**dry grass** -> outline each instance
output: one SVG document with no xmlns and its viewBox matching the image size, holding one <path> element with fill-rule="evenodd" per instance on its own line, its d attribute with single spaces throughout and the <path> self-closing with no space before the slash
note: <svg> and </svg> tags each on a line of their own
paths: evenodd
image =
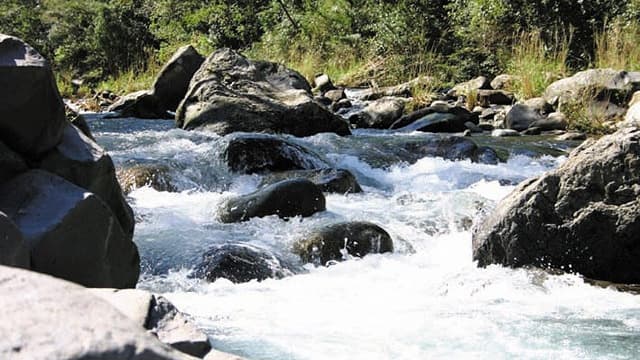
<svg viewBox="0 0 640 360">
<path fill-rule="evenodd" d="M 611 68 L 620 70 L 635 71 L 640 70 L 640 24 L 636 22 L 624 23 L 618 22 L 604 28 L 604 30 L 596 34 L 595 39 L 595 57 L 594 66 L 600 68 Z"/>
</svg>

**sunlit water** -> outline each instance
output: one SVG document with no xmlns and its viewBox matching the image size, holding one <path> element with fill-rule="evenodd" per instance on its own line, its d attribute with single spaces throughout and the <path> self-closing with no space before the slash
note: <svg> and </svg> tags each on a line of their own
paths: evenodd
<svg viewBox="0 0 640 360">
<path fill-rule="evenodd" d="M 483 210 L 491 209 L 518 182 L 557 166 L 565 157 L 533 156 L 514 143 L 493 144 L 514 150 L 508 161 L 497 165 L 474 164 L 468 161 L 449 161 L 426 157 L 410 164 L 394 153 L 394 143 L 432 135 L 414 133 L 360 132 L 347 139 L 327 134 L 293 140 L 307 146 L 338 167 L 352 170 L 365 190 L 363 194 L 327 195 L 327 211 L 305 219 L 297 218 L 285 221 L 275 217 L 257 218 L 242 224 L 221 224 L 216 217 L 216 209 L 225 198 L 254 191 L 260 184 L 260 176 L 232 175 L 219 159 L 225 138 L 213 134 L 178 130 L 168 121 L 90 120 L 99 143 L 109 150 L 117 165 L 128 162 L 164 164 L 171 169 L 171 177 L 179 192 L 160 192 L 145 187 L 132 192 L 129 199 L 137 215 L 135 240 L 141 251 L 144 274 L 138 286 L 164 294 L 208 333 L 215 348 L 254 359 L 627 359 L 640 358 L 640 296 L 589 286 L 576 275 L 552 276 L 537 270 L 510 270 L 497 266 L 479 270 L 472 261 L 470 223 Z M 309 272 L 279 280 L 234 284 L 223 279 L 209 284 L 188 277 L 189 271 L 213 244 L 244 242 L 267 248 L 292 261 L 297 261 L 290 249 L 294 241 L 315 227 L 345 220 L 366 220 L 380 225 L 389 232 L 395 243 L 395 253 L 354 259 L 326 268 L 305 267 Z M 545 147 L 564 148 L 541 140 L 526 148 Z"/>
</svg>

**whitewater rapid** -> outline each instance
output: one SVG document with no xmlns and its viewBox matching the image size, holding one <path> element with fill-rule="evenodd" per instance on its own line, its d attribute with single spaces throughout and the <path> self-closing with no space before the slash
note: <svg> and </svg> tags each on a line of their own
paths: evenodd
<svg viewBox="0 0 640 360">
<path fill-rule="evenodd" d="M 158 163 L 169 167 L 178 192 L 160 192 L 144 186 L 128 195 L 137 219 L 135 238 L 142 257 L 143 275 L 138 287 L 164 294 L 209 334 L 215 348 L 253 359 L 546 359 L 632 359 L 640 356 L 640 296 L 586 285 L 578 275 L 549 275 L 539 270 L 511 269 L 494 266 L 479 270 L 472 261 L 470 224 L 510 192 L 518 182 L 559 165 L 565 158 L 514 151 L 506 163 L 488 165 L 423 157 L 414 163 L 401 162 L 392 151 L 394 143 L 430 135 L 363 131 L 347 139 L 327 134 L 293 140 L 312 149 L 334 165 L 352 171 L 364 189 L 364 194 L 327 194 L 327 211 L 304 219 L 255 218 L 240 224 L 222 224 L 215 218 L 218 205 L 229 197 L 254 191 L 261 184 L 259 175 L 233 175 L 220 160 L 222 137 L 213 134 L 172 129 L 172 122 L 131 120 L 90 120 L 98 142 L 109 151 L 117 165 L 129 163 Z M 296 258 L 289 250 L 296 239 L 314 227 L 347 220 L 369 220 L 386 229 L 394 240 L 395 253 L 353 259 L 333 266 L 318 268 L 306 265 L 306 273 L 279 280 L 234 284 L 225 280 L 208 283 L 188 277 L 189 272 L 211 245 L 229 242 L 243 242 L 265 247 L 295 262 Z"/>
</svg>

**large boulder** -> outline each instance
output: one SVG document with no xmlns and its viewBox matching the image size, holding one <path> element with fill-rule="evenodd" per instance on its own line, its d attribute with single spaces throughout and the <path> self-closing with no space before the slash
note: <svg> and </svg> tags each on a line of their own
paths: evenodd
<svg viewBox="0 0 640 360">
<path fill-rule="evenodd" d="M 22 235 L 14 223 L 7 216 L 7 215 L 0 211 L 0 265 L 15 266 L 15 267 L 30 268 L 30 257 L 28 247 Z"/>
<path fill-rule="evenodd" d="M 305 170 L 296 170 L 272 173 L 265 175 L 261 184 L 272 184 L 283 180 L 297 178 L 303 178 L 311 181 L 320 188 L 323 192 L 344 194 L 351 193 L 361 193 L 362 189 L 354 175 L 350 171 L 343 169 L 336 169 L 331 168 L 327 169 Z"/>
<path fill-rule="evenodd" d="M 543 121 L 545 118 L 538 112 L 534 109 L 524 104 L 515 104 L 509 111 L 506 115 L 506 124 L 507 128 L 512 130 L 521 131 L 525 130 L 534 123 Z"/>
<path fill-rule="evenodd" d="M 193 358 L 168 347 L 110 304 L 81 286 L 30 271 L 0 266 L 0 306 L 3 310 L 3 320 L 0 324 L 0 358 L 20 360 L 70 359 L 123 360 L 187 360 Z"/>
<path fill-rule="evenodd" d="M 209 56 L 192 78 L 188 92 L 176 112 L 177 126 L 185 129 L 204 128 L 222 135 L 234 132 L 257 132 L 286 133 L 298 136 L 308 136 L 323 132 L 334 132 L 341 135 L 350 134 L 347 123 L 320 104 L 314 101 L 307 81 L 298 73 L 276 63 L 250 60 L 230 49 L 220 49 Z"/>
<path fill-rule="evenodd" d="M 629 104 L 629 108 L 625 116 L 622 126 L 635 126 L 640 127 L 640 91 L 634 94 L 632 99 Z"/>
<path fill-rule="evenodd" d="M 50 150 L 60 142 L 66 124 L 64 105 L 60 96 L 49 64 L 37 51 L 21 40 L 7 35 L 0 34 L 0 140 L 15 151 L 27 157 L 36 158 Z"/>
<path fill-rule="evenodd" d="M 309 217 L 315 213 L 326 209 L 325 198 L 320 188 L 307 179 L 297 179 L 285 180 L 262 188 L 253 193 L 233 198 L 224 203 L 219 210 L 219 219 L 224 223 L 229 223 L 246 221 L 254 217 L 262 217 L 272 215 L 276 215 L 282 218 L 287 218 L 297 216 Z"/>
<path fill-rule="evenodd" d="M 226 244 L 213 247 L 204 254 L 202 262 L 196 266 L 192 276 L 198 278 L 202 278 L 212 282 L 218 279 L 223 278 L 236 283 L 242 283 L 254 280 L 260 281 L 271 278 L 280 279 L 294 274 L 298 271 L 285 261 L 273 253 L 265 249 L 249 244 L 238 243 L 236 244 Z"/>
<path fill-rule="evenodd" d="M 559 80 L 548 86 L 544 94 L 545 99 L 551 104 L 576 102 L 580 103 L 584 102 L 585 97 L 597 100 L 611 102 L 617 105 L 626 105 L 634 91 L 640 90 L 640 72 L 629 72 L 610 69 L 591 69 L 589 70 L 581 71 L 570 77 Z"/>
<path fill-rule="evenodd" d="M 329 262 L 346 260 L 347 254 L 351 256 L 360 257 L 373 253 L 384 253 L 393 251 L 393 242 L 389 234 L 383 229 L 377 225 L 366 222 L 346 222 L 327 226 L 314 231 L 298 241 L 294 244 L 294 252 L 298 254 L 304 262 L 319 265 L 327 265 Z"/>
<path fill-rule="evenodd" d="M 483 76 L 479 76 L 466 82 L 460 83 L 455 85 L 452 89 L 448 91 L 447 95 L 454 97 L 467 95 L 470 93 L 475 92 L 482 89 L 491 89 L 490 80 Z"/>
<path fill-rule="evenodd" d="M 117 180 L 115 168 L 112 159 L 104 150 L 73 125 L 69 124 L 65 127 L 64 135 L 61 142 L 40 161 L 39 168 L 58 175 L 100 197 L 111 209 L 121 227 L 130 238 L 132 237 L 135 223 L 133 212 L 124 197 L 120 186 Z"/>
<path fill-rule="evenodd" d="M 190 44 L 177 50 L 169 61 L 163 67 L 157 77 L 153 85 L 152 90 L 153 94 L 164 109 L 172 111 L 175 111 L 187 92 L 191 79 L 195 73 L 200 67 L 204 61 L 204 57 L 198 53 Z"/>
<path fill-rule="evenodd" d="M 97 196 L 57 176 L 41 170 L 32 170 L 16 177 L 0 186 L 0 211 L 4 212 L 16 225 L 27 242 L 31 254 L 31 269 L 88 286 L 126 288 L 135 286 L 139 275 L 139 258 L 137 249 L 131 238 L 123 233 L 119 223 L 108 206 Z"/>
<path fill-rule="evenodd" d="M 28 170 L 28 166 L 24 159 L 19 155 L 5 145 L 0 141 L 0 184 L 14 177 L 19 174 Z"/>
<path fill-rule="evenodd" d="M 364 128 L 387 129 L 397 120 L 402 116 L 405 106 L 406 100 L 401 98 L 391 97 L 384 97 L 368 104 L 362 111 L 355 114 L 349 118 L 349 122 L 359 128 Z"/>
<path fill-rule="evenodd" d="M 478 223 L 473 235 L 473 254 L 479 265 L 500 264 L 515 267 L 530 265 L 578 272 L 590 278 L 621 283 L 640 283 L 640 129 L 631 126 L 596 141 L 589 141 L 573 151 L 568 160 L 557 169 L 523 183 L 501 202 L 488 218 Z"/>
<path fill-rule="evenodd" d="M 223 152 L 223 158 L 228 167 L 233 171 L 247 174 L 273 171 L 306 170 L 330 167 L 328 163 L 308 149 L 291 141 L 273 135 L 259 134 L 241 134 L 231 136 L 227 145 Z"/>
</svg>

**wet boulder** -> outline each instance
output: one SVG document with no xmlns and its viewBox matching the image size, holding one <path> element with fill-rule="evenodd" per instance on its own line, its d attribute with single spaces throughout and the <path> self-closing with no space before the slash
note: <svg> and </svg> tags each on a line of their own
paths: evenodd
<svg viewBox="0 0 640 360">
<path fill-rule="evenodd" d="M 464 137 L 458 136 L 435 136 L 433 137 L 406 142 L 398 147 L 403 150 L 400 154 L 404 160 L 413 163 L 422 158 L 427 157 L 439 157 L 452 161 L 469 159 L 473 162 L 492 164 L 497 164 L 498 157 L 494 150 L 488 147 L 480 147 L 473 141 Z"/>
<path fill-rule="evenodd" d="M 446 104 L 432 105 L 430 107 L 418 110 L 402 117 L 392 124 L 390 128 L 405 131 L 413 131 L 432 132 L 436 133 L 443 132 L 449 133 L 456 132 L 464 132 L 467 128 L 464 123 L 471 122 L 475 124 L 478 122 L 478 117 L 464 108 L 456 106 L 451 106 Z"/>
<path fill-rule="evenodd" d="M 0 211 L 4 212 L 16 225 L 29 247 L 31 260 L 31 268 L 36 271 L 48 274 L 87 286 L 126 288 L 135 286 L 139 275 L 139 258 L 136 246 L 123 231 L 109 207 L 97 196 L 57 176 L 41 170 L 32 170 L 16 177 L 0 186 Z"/>
<path fill-rule="evenodd" d="M 367 222 L 347 222 L 330 225 L 312 232 L 301 239 L 294 244 L 294 252 L 300 256 L 303 262 L 319 265 L 326 265 L 331 262 L 346 260 L 348 255 L 356 257 L 362 257 L 368 254 L 385 253 L 393 251 L 393 242 L 389 234 L 383 229 L 377 225 Z"/>
<path fill-rule="evenodd" d="M 590 278 L 621 283 L 640 283 L 640 187 L 640 129 L 631 126 L 597 140 L 588 141 L 573 151 L 565 162 L 558 168 L 539 177 L 525 181 L 506 197 L 486 219 L 478 222 L 473 234 L 473 256 L 480 266 L 499 264 L 512 267 L 520 267 L 530 265 L 576 272 Z"/>
<path fill-rule="evenodd" d="M 275 136 L 263 134 L 242 134 L 231 136 L 222 156 L 226 164 L 232 171 L 245 174 L 258 173 L 273 171 L 306 170 L 322 168 L 329 168 L 328 163 L 308 149 L 292 141 Z"/>
<path fill-rule="evenodd" d="M 183 360 L 194 359 L 163 344 L 155 337 L 107 302 L 96 296 L 89 290 L 73 283 L 25 270 L 0 266 L 0 293 L 11 296 L 0 296 L 0 306 L 3 310 L 3 320 L 0 324 L 0 333 L 3 339 L 0 343 L 0 359 L 98 359 L 121 360 Z"/>
<path fill-rule="evenodd" d="M 153 94 L 164 109 L 171 111 L 175 111 L 187 92 L 191 79 L 195 73 L 200 67 L 204 61 L 204 57 L 198 53 L 196 49 L 190 45 L 179 48 L 169 61 L 164 66 L 156 78 L 152 87 Z"/>
<path fill-rule="evenodd" d="M 577 103 L 581 104 L 587 99 L 592 99 L 595 101 L 606 101 L 618 105 L 626 105 L 634 92 L 640 89 L 640 72 L 630 72 L 611 69 L 591 69 L 589 70 L 581 71 L 570 77 L 559 80 L 548 86 L 544 94 L 544 98 L 551 104 Z"/>
<path fill-rule="evenodd" d="M 518 131 L 522 131 L 527 129 L 532 124 L 537 122 L 541 122 L 544 118 L 541 114 L 534 109 L 526 105 L 522 104 L 516 104 L 507 112 L 506 117 L 506 124 L 507 128 Z"/>
<path fill-rule="evenodd" d="M 262 217 L 272 215 L 276 215 L 282 218 L 288 218 L 298 216 L 307 217 L 326 209 L 325 198 L 320 188 L 310 181 L 298 178 L 279 182 L 260 189 L 255 192 L 228 200 L 219 208 L 219 218 L 222 223 L 229 223 L 246 221 L 254 217 Z"/>
<path fill-rule="evenodd" d="M 389 97 L 384 97 L 370 103 L 360 112 L 353 115 L 349 118 L 349 122 L 359 128 L 364 128 L 387 129 L 397 120 L 402 116 L 405 106 L 406 100 L 401 98 Z"/>
<path fill-rule="evenodd" d="M 204 128 L 221 135 L 237 132 L 257 132 L 284 133 L 302 137 L 324 132 L 332 132 L 342 135 L 350 134 L 348 125 L 344 120 L 313 100 L 310 87 L 302 75 L 279 64 L 262 61 L 252 61 L 230 49 L 220 49 L 209 56 L 192 78 L 188 92 L 175 113 L 177 126 L 186 129 Z"/>
<path fill-rule="evenodd" d="M 164 106 L 151 90 L 141 90 L 121 97 L 120 99 L 108 107 L 107 111 L 116 114 L 109 117 L 129 117 L 145 119 L 172 119 L 174 116 L 167 112 Z"/>
<path fill-rule="evenodd" d="M 271 173 L 263 177 L 262 184 L 272 184 L 286 179 L 303 178 L 309 180 L 319 187 L 323 192 L 344 194 L 351 193 L 361 193 L 362 189 L 354 175 L 350 171 L 343 169 L 332 169 L 302 170 L 296 170 L 281 172 Z"/>
<path fill-rule="evenodd" d="M 68 124 L 65 128 L 61 142 L 40 161 L 39 168 L 60 176 L 74 184 L 85 189 L 101 198 L 111 209 L 121 227 L 129 237 L 132 237 L 135 223 L 133 212 L 124 197 L 116 176 L 115 168 L 111 157 L 99 146 L 73 125 Z"/>
<path fill-rule="evenodd" d="M 158 191 L 174 192 L 178 189 L 172 184 L 169 167 L 163 165 L 145 164 L 138 164 L 130 166 L 125 165 L 124 167 L 117 169 L 116 174 L 117 179 L 125 194 L 127 194 L 136 189 L 141 187 L 148 186 Z"/>
<path fill-rule="evenodd" d="M 0 34 L 0 140 L 15 151 L 27 157 L 38 157 L 52 149 L 60 142 L 66 123 L 64 105 L 58 91 L 50 65 L 36 50 L 18 38 Z"/>
<path fill-rule="evenodd" d="M 530 128 L 533 127 L 540 129 L 541 131 L 562 130 L 566 130 L 568 125 L 566 117 L 563 113 L 559 112 L 554 112 L 549 114 L 546 118 L 540 119 L 535 121 L 530 124 Z"/>
<path fill-rule="evenodd" d="M 30 258 L 28 246 L 22 235 L 14 223 L 7 216 L 7 215 L 0 211 L 0 265 L 19 267 L 29 269 L 30 267 Z"/>
<path fill-rule="evenodd" d="M 301 270 L 296 268 L 275 254 L 270 251 L 254 245 L 239 243 L 227 244 L 213 247 L 204 254 L 201 263 L 197 265 L 193 273 L 193 277 L 206 279 L 208 281 L 212 282 L 218 279 L 223 278 L 235 283 L 242 283 L 254 280 L 260 281 L 271 278 L 280 279 L 294 274 Z"/>
</svg>

